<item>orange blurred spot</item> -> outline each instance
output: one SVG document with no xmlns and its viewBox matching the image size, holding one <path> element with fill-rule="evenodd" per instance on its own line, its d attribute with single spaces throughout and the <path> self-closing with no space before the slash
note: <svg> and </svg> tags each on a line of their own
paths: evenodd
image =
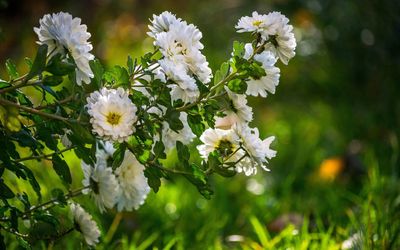
<svg viewBox="0 0 400 250">
<path fill-rule="evenodd" d="M 343 170 L 344 164 L 342 159 L 338 157 L 333 157 L 335 158 L 330 158 L 323 161 L 320 166 L 318 175 L 322 180 L 331 181 L 335 179 L 340 173 Z"/>
</svg>

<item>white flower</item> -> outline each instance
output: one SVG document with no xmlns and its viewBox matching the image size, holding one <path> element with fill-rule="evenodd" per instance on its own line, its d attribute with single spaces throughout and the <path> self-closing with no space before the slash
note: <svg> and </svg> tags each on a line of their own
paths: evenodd
<svg viewBox="0 0 400 250">
<path fill-rule="evenodd" d="M 248 95 L 266 97 L 268 92 L 274 94 L 276 90 L 276 87 L 279 83 L 280 73 L 280 69 L 274 66 L 277 60 L 275 56 L 269 51 L 263 51 L 263 52 L 254 56 L 254 60 L 255 60 L 261 63 L 266 74 L 267 75 L 257 79 L 252 78 L 247 81 L 247 87 L 246 94 Z M 248 43 L 245 46 L 245 53 L 244 58 L 248 60 L 254 51 L 252 45 Z"/>
<path fill-rule="evenodd" d="M 239 138 L 233 129 L 226 130 L 215 128 L 216 129 L 208 128 L 203 133 L 200 138 L 203 144 L 197 146 L 198 151 L 203 159 L 207 159 L 210 153 L 214 152 L 216 150 L 223 158 L 227 159 L 227 162 L 233 162 L 239 159 L 241 155 L 238 151 L 239 146 Z"/>
<path fill-rule="evenodd" d="M 92 216 L 88 213 L 78 204 L 74 203 L 70 204 L 70 209 L 76 229 L 80 232 L 81 232 L 87 244 L 91 246 L 94 246 L 99 242 L 100 232 L 96 222 L 92 219 Z"/>
<path fill-rule="evenodd" d="M 124 159 L 120 166 L 115 171 L 120 187 L 120 194 L 117 199 L 117 207 L 118 211 L 126 210 L 131 212 L 133 208 L 138 209 L 144 202 L 147 196 L 150 191 L 150 187 L 147 183 L 147 179 L 144 175 L 144 166 L 140 164 L 132 153 L 127 150 L 125 153 Z"/>
<path fill-rule="evenodd" d="M 235 121 L 234 123 L 249 123 L 253 118 L 253 113 L 252 108 L 247 105 L 247 100 L 245 95 L 237 94 L 229 90 L 229 88 L 225 87 L 225 89 L 228 95 L 230 103 L 230 110 L 224 112 L 228 115 L 232 117 Z"/>
<path fill-rule="evenodd" d="M 178 22 L 181 22 L 181 19 L 176 17 L 175 15 L 167 11 L 164 11 L 164 12 L 157 16 L 158 15 L 153 15 L 153 20 L 150 21 L 151 25 L 148 26 L 150 30 L 147 34 L 151 37 L 155 38 L 157 34 L 169 31 L 171 25 L 172 25 Z"/>
<path fill-rule="evenodd" d="M 165 150 L 168 151 L 175 147 L 176 146 L 176 142 L 179 141 L 183 143 L 184 144 L 188 144 L 196 137 L 189 126 L 187 120 L 187 115 L 185 112 L 181 112 L 179 118 L 183 125 L 183 128 L 178 132 L 173 131 L 169 126 L 167 122 L 163 122 L 162 137 L 162 141 L 165 147 Z"/>
<path fill-rule="evenodd" d="M 91 43 L 87 41 L 91 36 L 91 34 L 87 32 L 87 26 L 82 24 L 80 18 L 74 18 L 68 13 L 61 12 L 53 14 L 46 14 L 39 22 L 41 27 L 33 29 L 37 34 L 39 39 L 38 44 L 46 44 L 48 47 L 48 52 L 54 54 L 59 53 L 63 55 L 71 56 L 77 67 L 75 70 L 76 76 L 76 81 L 79 86 L 83 83 L 90 83 L 90 79 L 94 76 L 89 64 L 89 61 L 94 59 L 94 56 L 89 52 L 93 49 Z"/>
<path fill-rule="evenodd" d="M 267 22 L 266 15 L 261 15 L 254 11 L 251 17 L 247 16 L 241 17 L 238 22 L 238 23 L 235 27 L 239 33 L 248 32 L 254 32 L 261 33 L 265 28 L 267 24 Z"/>
<path fill-rule="evenodd" d="M 182 68 L 185 73 L 191 78 L 197 76 L 200 81 L 204 83 L 210 82 L 212 76 L 212 72 L 208 65 L 206 57 L 199 51 L 205 47 L 200 41 L 202 37 L 202 33 L 192 24 L 188 24 L 180 19 L 176 19 L 171 13 L 165 13 L 165 12 L 159 16 L 154 16 L 152 23 L 150 35 L 155 38 L 154 44 L 159 47 L 162 54 L 170 63 L 177 67 Z M 171 77 L 167 75 L 167 78 L 174 81 Z M 162 62 L 160 64 L 163 69 Z"/>
<path fill-rule="evenodd" d="M 183 64 L 176 64 L 168 59 L 161 59 L 159 63 L 166 77 L 174 82 L 176 84 L 169 84 L 168 86 L 171 90 L 170 95 L 171 93 L 171 100 L 173 101 L 181 99 L 185 103 L 191 103 L 197 100 L 200 93 L 193 77 L 190 77 L 186 72 L 186 70 Z"/>
<path fill-rule="evenodd" d="M 116 202 L 116 198 L 119 193 L 119 186 L 117 180 L 110 167 L 107 167 L 107 162 L 101 158 L 97 158 L 96 163 L 94 166 L 89 165 L 83 162 L 82 162 L 81 166 L 84 173 L 84 178 L 82 184 L 86 187 L 91 187 L 83 190 L 82 193 L 86 194 L 90 194 L 93 199 L 101 212 L 105 211 L 106 208 L 112 208 Z"/>
<path fill-rule="evenodd" d="M 273 12 L 266 15 L 269 23 L 269 28 L 264 30 L 265 33 L 268 34 L 270 41 L 265 45 L 266 50 L 269 50 L 279 57 L 282 62 L 287 65 L 289 60 L 295 56 L 296 41 L 294 35 L 293 30 L 293 26 L 288 24 L 289 20 L 283 15 L 279 12 Z"/>
<path fill-rule="evenodd" d="M 126 140 L 131 134 L 135 132 L 135 129 L 133 125 L 137 119 L 136 113 L 137 109 L 128 96 L 128 92 L 127 92 L 121 88 L 115 89 L 110 89 L 104 88 L 99 91 L 93 92 L 87 99 L 88 104 L 86 106 L 91 117 L 90 121 L 92 125 L 94 134 L 96 133 L 104 139 L 121 142 Z"/>
<path fill-rule="evenodd" d="M 294 35 L 293 30 L 293 26 L 288 24 L 290 20 L 279 12 L 272 12 L 267 15 L 260 15 L 254 11 L 251 17 L 247 16 L 241 18 L 236 26 L 239 32 L 255 32 L 261 35 L 262 40 L 260 44 L 268 41 L 266 45 L 265 44 L 265 49 L 271 51 L 275 56 L 279 57 L 282 62 L 287 65 L 290 59 L 295 56 L 296 41 Z"/>
<path fill-rule="evenodd" d="M 114 153 L 116 150 L 111 142 L 107 141 L 99 141 L 96 150 L 96 159 L 107 162 L 107 166 L 111 165 L 108 163 L 111 158 L 112 158 Z"/>
<path fill-rule="evenodd" d="M 263 167 L 264 170 L 269 171 L 269 169 L 264 166 L 263 163 L 267 163 L 269 158 L 270 159 L 276 156 L 276 151 L 270 149 L 270 145 L 275 138 L 274 136 L 269 137 L 263 140 L 259 139 L 259 132 L 257 128 L 251 128 L 246 125 L 237 125 L 232 128 L 237 134 L 240 138 L 242 144 L 246 151 L 253 160 Z"/>
</svg>

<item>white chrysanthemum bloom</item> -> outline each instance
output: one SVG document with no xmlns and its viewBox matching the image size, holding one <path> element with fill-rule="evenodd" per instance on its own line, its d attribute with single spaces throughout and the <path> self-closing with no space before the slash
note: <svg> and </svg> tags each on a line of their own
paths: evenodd
<svg viewBox="0 0 400 250">
<path fill-rule="evenodd" d="M 186 22 L 180 20 L 168 21 L 168 29 L 163 28 L 164 32 L 158 32 L 154 35 L 155 40 L 154 44 L 160 48 L 160 50 L 164 57 L 179 67 L 184 67 L 185 73 L 191 77 L 194 75 L 198 77 L 198 79 L 204 83 L 210 82 L 212 76 L 212 72 L 208 65 L 206 57 L 199 51 L 205 47 L 200 41 L 202 37 L 202 33 L 192 24 L 187 24 Z M 156 17 L 154 21 L 158 20 Z M 165 25 L 159 25 L 164 27 Z"/>
<path fill-rule="evenodd" d="M 135 129 L 133 125 L 137 120 L 136 112 L 137 108 L 128 97 L 128 92 L 121 88 L 115 89 L 110 89 L 104 88 L 99 91 L 93 92 L 87 99 L 88 104 L 86 106 L 91 117 L 90 121 L 92 125 L 94 134 L 95 132 L 104 139 L 121 142 L 127 140 L 127 138 L 135 132 Z"/>
<path fill-rule="evenodd" d="M 270 145 L 275 138 L 274 136 L 269 137 L 263 140 L 259 139 L 259 132 L 257 128 L 251 128 L 247 126 L 240 125 L 236 125 L 232 128 L 239 137 L 242 144 L 245 149 L 251 158 L 260 165 L 264 170 L 269 171 L 269 169 L 264 166 L 263 163 L 268 163 L 268 159 L 270 159 L 276 156 L 276 151 L 270 149 Z"/>
<path fill-rule="evenodd" d="M 265 33 L 268 34 L 270 41 L 266 44 L 265 49 L 270 51 L 276 55 L 286 66 L 289 60 L 295 56 L 295 49 L 297 45 L 296 40 L 294 36 L 293 30 L 293 26 L 288 24 L 289 20 L 283 15 L 279 12 L 272 12 L 267 15 L 268 22 L 269 24 L 269 28 L 264 30 Z"/>
<path fill-rule="evenodd" d="M 147 182 L 147 179 L 144 175 L 144 167 L 135 157 L 132 153 L 127 150 L 125 153 L 123 162 L 121 164 L 115 171 L 120 187 L 120 192 L 117 198 L 117 207 L 118 211 L 126 210 L 127 211 L 132 211 L 133 208 L 138 209 L 140 205 L 142 205 L 147 197 L 148 193 L 150 192 L 150 188 Z"/>
<path fill-rule="evenodd" d="M 99 141 L 96 150 L 96 159 L 98 159 L 107 162 L 107 165 L 108 167 L 110 164 L 108 162 L 113 156 L 113 155 L 116 150 L 111 142 L 107 141 Z"/>
<path fill-rule="evenodd" d="M 227 115 L 232 117 L 235 121 L 234 123 L 238 123 L 240 124 L 245 123 L 249 123 L 253 118 L 253 113 L 252 108 L 247 105 L 247 100 L 245 95 L 237 94 L 229 90 L 229 88 L 225 87 L 225 89 L 228 95 L 230 103 L 230 110 L 224 111 Z"/>
<path fill-rule="evenodd" d="M 53 14 L 46 14 L 39 22 L 41 27 L 33 29 L 38 36 L 38 44 L 45 44 L 48 46 L 48 50 L 51 55 L 58 53 L 65 55 L 71 56 L 77 67 L 75 70 L 76 76 L 76 81 L 79 86 L 83 83 L 90 83 L 90 79 L 94 76 L 89 64 L 89 61 L 94 59 L 94 57 L 90 52 L 93 48 L 90 42 L 86 41 L 91 37 L 91 34 L 87 32 L 87 26 L 81 23 L 81 18 L 74 18 L 68 13 L 61 12 Z"/>
<path fill-rule="evenodd" d="M 183 128 L 177 132 L 173 131 L 169 126 L 167 122 L 163 122 L 162 127 L 163 125 L 162 134 L 162 141 L 165 147 L 165 150 L 168 151 L 175 147 L 176 146 L 176 142 L 179 141 L 183 143 L 184 144 L 189 144 L 196 136 L 192 131 L 187 121 L 187 115 L 185 112 L 181 112 L 179 118 L 183 125 Z"/>
<path fill-rule="evenodd" d="M 247 81 L 247 87 L 246 94 L 248 95 L 266 97 L 268 92 L 274 94 L 276 90 L 276 87 L 279 83 L 280 73 L 280 69 L 274 66 L 277 60 L 275 56 L 269 51 L 263 51 L 262 53 L 254 55 L 254 59 L 262 64 L 264 71 L 265 69 L 266 76 L 260 77 L 262 78 L 256 79 L 252 78 Z M 244 58 L 249 60 L 254 51 L 252 45 L 248 43 L 245 46 L 245 53 Z"/>
<path fill-rule="evenodd" d="M 111 208 L 115 205 L 116 199 L 119 193 L 119 187 L 118 182 L 110 167 L 107 167 L 107 162 L 101 158 L 97 158 L 96 165 L 92 166 L 82 162 L 81 166 L 84 173 L 84 178 L 82 184 L 86 187 L 91 187 L 83 190 L 82 193 L 86 194 L 90 194 L 93 199 L 101 212 L 105 211 L 107 208 Z"/>
<path fill-rule="evenodd" d="M 251 17 L 249 16 L 245 16 L 240 18 L 237 25 L 234 27 L 236 28 L 238 33 L 249 32 L 256 32 L 262 34 L 262 31 L 266 28 L 267 22 L 267 16 L 265 15 L 261 15 L 254 11 Z"/>
<path fill-rule="evenodd" d="M 169 31 L 171 25 L 175 24 L 173 23 L 181 22 L 181 19 L 176 17 L 175 15 L 167 11 L 165 11 L 159 15 L 158 16 L 154 14 L 153 16 L 153 20 L 150 21 L 151 25 L 148 26 L 150 30 L 147 34 L 151 37 L 155 38 L 157 34 Z"/>
<path fill-rule="evenodd" d="M 238 151 L 239 147 L 239 138 L 233 129 L 226 130 L 215 128 L 216 129 L 208 128 L 203 133 L 200 138 L 203 144 L 197 146 L 198 151 L 203 159 L 207 159 L 210 153 L 214 152 L 216 150 L 223 158 L 227 159 L 227 162 L 234 162 L 238 160 L 243 155 Z"/>
<path fill-rule="evenodd" d="M 91 246 L 94 246 L 99 242 L 100 232 L 96 222 L 92 219 L 92 216 L 83 209 L 79 204 L 71 203 L 70 205 L 70 209 L 76 229 L 82 234 L 84 238 L 86 243 Z"/>
<path fill-rule="evenodd" d="M 170 60 L 165 58 L 159 61 L 160 67 L 161 65 L 162 70 L 168 79 L 172 80 L 176 84 L 169 84 L 168 86 L 171 90 L 170 95 L 171 93 L 171 100 L 173 101 L 181 99 L 185 103 L 191 103 L 197 100 L 200 93 L 193 77 L 190 77 L 186 72 L 186 70 L 183 64 L 176 64 Z"/>
</svg>

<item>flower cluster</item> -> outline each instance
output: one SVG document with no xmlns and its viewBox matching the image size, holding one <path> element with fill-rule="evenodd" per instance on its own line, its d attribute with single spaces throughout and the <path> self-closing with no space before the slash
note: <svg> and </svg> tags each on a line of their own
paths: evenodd
<svg viewBox="0 0 400 250">
<path fill-rule="evenodd" d="M 198 98 L 200 93 L 196 83 L 197 79 L 205 84 L 210 82 L 212 73 L 205 56 L 200 52 L 204 47 L 200 41 L 202 37 L 202 33 L 193 24 L 189 24 L 167 11 L 158 15 L 154 15 L 149 26 L 150 32 L 147 34 L 155 39 L 154 45 L 158 47 L 163 56 L 158 62 L 165 76 L 165 81 L 171 81 L 168 86 L 171 90 L 172 101 L 181 100 L 185 103 L 190 103 L 195 102 Z"/>
<path fill-rule="evenodd" d="M 37 34 L 39 39 L 38 44 L 45 44 L 48 46 L 49 56 L 53 56 L 59 53 L 59 54 L 64 55 L 73 59 L 76 65 L 75 71 L 77 84 L 81 85 L 83 83 L 90 83 L 90 78 L 93 78 L 93 73 L 89 65 L 89 61 L 94 59 L 94 57 L 90 52 L 93 47 L 87 40 L 91 37 L 91 34 L 87 32 L 87 26 L 82 24 L 80 18 L 74 18 L 68 13 L 61 12 L 50 15 L 51 14 L 44 15 L 42 19 L 39 22 L 41 27 L 33 29 Z"/>
<path fill-rule="evenodd" d="M 102 214 L 109 209 L 120 211 L 131 211 L 142 206 L 152 188 L 156 193 L 161 185 L 161 178 L 171 179 L 175 174 L 185 176 L 205 198 L 210 198 L 212 192 L 209 180 L 213 173 L 229 177 L 241 172 L 248 176 L 257 173 L 258 167 L 268 171 L 267 165 L 277 152 L 270 147 L 275 137 L 260 138 L 260 131 L 251 125 L 255 114 L 248 101 L 248 96 L 265 98 L 270 94 L 274 94 L 279 83 L 280 70 L 277 66 L 278 59 L 286 65 L 295 54 L 296 43 L 291 25 L 286 17 L 276 11 L 262 16 L 255 11 L 251 16 L 241 17 L 236 26 L 237 32 L 250 32 L 253 40 L 248 43 L 234 42 L 231 58 L 227 61 L 213 74 L 203 53 L 202 34 L 197 27 L 166 11 L 158 15 L 154 15 L 147 34 L 154 40 L 154 51 L 147 53 L 138 60 L 128 57 L 127 67 L 117 66 L 106 70 L 90 52 L 93 46 L 88 42 L 90 35 L 81 20 L 63 12 L 44 16 L 39 22 L 40 26 L 34 29 L 38 36 L 38 42 L 41 46 L 30 73 L 12 82 L 2 92 L 15 91 L 20 87 L 33 85 L 39 82 L 44 94 L 49 92 L 56 101 L 42 106 L 40 111 L 30 107 L 23 110 L 35 125 L 24 128 L 26 135 L 33 133 L 32 142 L 43 141 L 31 148 L 35 153 L 45 145 L 55 151 L 52 160 L 57 175 L 69 185 L 73 182 L 67 163 L 56 154 L 73 149 L 80 159 L 84 177 L 82 181 L 83 186 L 76 192 L 70 191 L 59 200 L 69 199 L 82 194 L 87 194 Z M 75 229 L 81 232 L 86 243 L 92 247 L 99 242 L 100 232 L 95 221 L 79 204 L 69 203 Z M 175 148 L 179 162 L 175 167 L 163 165 Z M 67 81 L 67 77 L 76 85 L 71 89 L 54 90 L 51 88 Z M 191 150 L 197 150 L 203 162 L 192 162 Z M 11 116 L 3 107 L 1 123 L 6 125 Z M 15 97 L 23 94 L 8 95 L 10 100 L 0 99 L 3 103 L 20 105 L 13 102 Z M 8 127 L 9 131 L 3 135 L 20 131 L 22 126 Z M 40 116 L 44 116 L 50 122 L 45 124 Z M 189 147 L 193 142 L 201 142 L 195 147 Z M 56 152 L 61 144 L 66 148 Z M 13 116 L 20 115 L 17 109 Z"/>
<path fill-rule="evenodd" d="M 88 188 L 83 191 L 83 192 L 90 195 L 93 199 L 101 212 L 105 211 L 106 208 L 110 209 L 116 206 L 119 211 L 125 210 L 131 212 L 133 208 L 138 209 L 144 202 L 151 188 L 147 185 L 147 180 L 143 173 L 144 167 L 143 165 L 139 163 L 133 154 L 127 150 L 124 154 L 124 159 L 120 166 L 113 171 L 110 165 L 115 149 L 110 142 L 100 142 L 96 152 L 96 162 L 94 166 L 92 166 L 82 162 L 82 167 L 84 174 L 83 185 Z"/>
<path fill-rule="evenodd" d="M 281 60 L 284 64 L 288 64 L 288 62 L 291 58 L 295 56 L 296 41 L 294 35 L 293 30 L 293 26 L 288 24 L 289 19 L 287 18 L 279 12 L 272 12 L 266 15 L 261 15 L 256 12 L 252 12 L 252 16 L 246 16 L 241 18 L 236 26 L 238 32 L 253 32 L 259 34 L 261 38 L 260 44 L 264 45 L 265 49 L 271 52 Z"/>
</svg>

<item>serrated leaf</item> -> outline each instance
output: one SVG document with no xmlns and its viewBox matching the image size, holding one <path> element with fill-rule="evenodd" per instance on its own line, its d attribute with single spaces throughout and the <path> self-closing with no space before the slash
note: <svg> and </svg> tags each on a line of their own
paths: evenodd
<svg viewBox="0 0 400 250">
<path fill-rule="evenodd" d="M 3 199 L 10 199 L 15 197 L 15 195 L 9 187 L 4 183 L 3 179 L 0 179 L 0 197 Z"/>
<path fill-rule="evenodd" d="M 147 167 L 144 171 L 144 174 L 150 187 L 152 188 L 155 193 L 157 193 L 161 184 L 161 177 L 163 176 L 161 172 L 161 170 L 156 167 L 150 166 L 151 167 Z"/>
<path fill-rule="evenodd" d="M 94 77 L 92 78 L 92 82 L 94 82 L 97 87 L 100 88 L 102 87 L 102 82 L 104 71 L 104 69 L 102 65 L 98 59 L 96 59 L 89 62 L 89 63 L 93 73 Z"/>
<path fill-rule="evenodd" d="M 39 199 L 40 201 L 41 197 L 41 191 L 40 193 L 41 188 L 34 175 L 32 171 L 27 167 L 21 163 L 15 163 L 17 167 L 23 170 L 25 174 L 26 178 L 23 179 L 27 179 L 35 192 Z"/>
<path fill-rule="evenodd" d="M 229 89 L 233 92 L 240 94 L 244 94 L 246 92 L 247 88 L 247 83 L 243 80 L 239 79 L 236 79 L 229 81 L 228 86 Z"/>
<path fill-rule="evenodd" d="M 70 125 L 70 127 L 73 132 L 73 137 L 85 144 L 93 144 L 95 143 L 95 139 L 93 135 L 88 129 L 88 128 L 82 126 L 82 125 L 75 123 L 74 123 Z"/>
<path fill-rule="evenodd" d="M 52 161 L 53 167 L 58 176 L 64 181 L 69 184 L 73 183 L 72 182 L 72 179 L 70 171 L 68 166 L 67 163 L 56 154 L 55 153 L 52 157 Z"/>
<path fill-rule="evenodd" d="M 103 75 L 103 79 L 108 82 L 113 84 L 113 87 L 124 86 L 129 86 L 129 75 L 126 69 L 120 66 L 115 66 L 111 69 L 106 71 Z"/>
<path fill-rule="evenodd" d="M 55 228 L 55 229 L 59 226 L 59 222 L 57 218 L 50 214 L 38 213 L 40 214 L 36 213 L 35 212 L 34 217 L 36 220 L 45 222 L 50 224 L 54 226 Z"/>
<path fill-rule="evenodd" d="M 165 147 L 163 143 L 161 141 L 157 141 L 154 146 L 154 149 L 153 150 L 155 155 L 160 159 L 166 159 Z"/>
<path fill-rule="evenodd" d="M 234 41 L 233 46 L 233 54 L 234 56 L 243 57 L 245 52 L 245 44 L 241 42 L 237 41 Z"/>
<path fill-rule="evenodd" d="M 19 73 L 17 71 L 15 63 L 14 63 L 9 59 L 8 59 L 5 64 L 6 64 L 6 67 L 8 74 L 9 75 L 11 80 L 12 80 L 19 77 Z"/>
<path fill-rule="evenodd" d="M 126 149 L 126 145 L 124 144 L 119 144 L 119 145 L 116 149 L 114 153 L 112 159 L 113 157 L 112 168 L 114 169 L 118 168 L 122 163 L 124 159 Z"/>
<path fill-rule="evenodd" d="M 134 64 L 131 56 L 129 55 L 128 54 L 127 62 L 128 72 L 130 76 L 133 72 L 134 68 Z"/>
<path fill-rule="evenodd" d="M 37 53 L 32 65 L 31 69 L 26 78 L 27 79 L 29 80 L 30 79 L 36 75 L 40 74 L 44 69 L 46 65 L 46 60 L 48 48 L 46 44 L 44 44 L 39 46 Z"/>
<path fill-rule="evenodd" d="M 190 153 L 188 147 L 181 142 L 177 140 L 176 145 L 178 157 L 181 162 L 186 162 L 188 161 L 190 157 Z"/>
<path fill-rule="evenodd" d="M 53 56 L 52 57 L 49 61 L 46 67 L 46 71 L 52 73 L 53 75 L 60 76 L 68 75 L 69 73 L 73 72 L 76 66 L 75 65 L 73 62 L 69 62 L 68 60 L 62 59 L 62 55 L 61 54 L 57 54 Z"/>
<path fill-rule="evenodd" d="M 48 75 L 50 76 L 45 76 L 42 82 L 43 85 L 50 86 L 56 86 L 62 83 L 63 82 L 63 78 L 60 76 L 52 75 Z"/>
<path fill-rule="evenodd" d="M 199 137 L 200 137 L 203 132 L 204 132 L 205 128 L 205 126 L 202 121 L 202 117 L 200 115 L 196 115 L 188 114 L 187 119 L 189 126 L 194 134 Z"/>
<path fill-rule="evenodd" d="M 24 249 L 30 250 L 32 249 L 30 245 L 26 240 L 22 238 L 17 236 L 16 238 L 20 247 L 22 247 Z"/>
<path fill-rule="evenodd" d="M 167 122 L 169 125 L 170 129 L 171 129 L 177 132 L 182 129 L 183 129 L 184 126 L 181 120 L 180 119 L 180 112 L 172 109 L 168 109 L 165 116 Z"/>
<path fill-rule="evenodd" d="M 53 189 L 52 188 L 51 193 L 52 197 L 56 199 L 61 203 L 63 204 L 67 204 L 67 202 L 65 198 L 64 193 L 61 189 L 57 188 Z"/>
</svg>

